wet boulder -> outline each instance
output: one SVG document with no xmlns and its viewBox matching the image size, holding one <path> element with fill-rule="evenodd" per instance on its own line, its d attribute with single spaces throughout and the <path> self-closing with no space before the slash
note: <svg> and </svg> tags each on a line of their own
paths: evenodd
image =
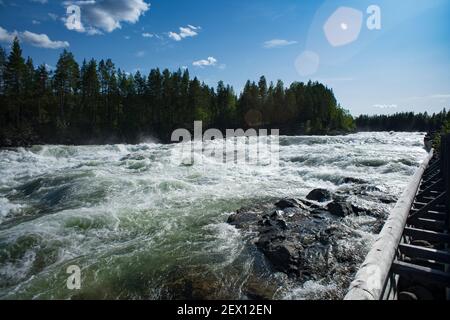
<svg viewBox="0 0 450 320">
<path fill-rule="evenodd" d="M 324 202 L 331 201 L 332 199 L 332 193 L 329 191 L 325 189 L 316 189 L 312 191 L 307 195 L 306 199 L 319 202 Z"/>
<path fill-rule="evenodd" d="M 344 217 L 349 216 L 354 214 L 354 212 L 351 204 L 345 201 L 334 201 L 329 204 L 326 207 L 329 213 L 335 216 L 340 217 Z"/>
<path fill-rule="evenodd" d="M 257 248 L 262 251 L 266 257 L 277 271 L 283 272 L 289 274 L 298 274 L 301 266 L 299 245 L 292 242 L 287 241 L 285 236 L 276 232 L 268 232 L 260 237 L 256 243 Z"/>
<path fill-rule="evenodd" d="M 298 200 L 296 199 L 283 199 L 281 200 L 275 204 L 276 207 L 282 210 L 289 208 L 298 208 L 304 205 Z"/>
<path fill-rule="evenodd" d="M 312 275 L 317 275 L 320 270 L 327 270 L 326 262 L 328 263 L 327 253 L 331 243 L 329 239 L 333 236 L 325 231 L 329 229 L 329 225 L 333 219 L 327 213 L 317 214 L 316 209 L 307 205 L 308 201 L 297 199 L 284 199 L 273 205 L 266 206 L 260 205 L 241 209 L 229 217 L 228 222 L 237 228 L 249 232 L 250 241 L 263 255 L 274 271 L 280 272 L 292 277 L 299 278 L 306 281 L 311 279 Z M 281 211 L 280 207 L 285 208 Z"/>
<path fill-rule="evenodd" d="M 228 217 L 227 223 L 239 229 L 250 229 L 258 224 L 262 219 L 262 213 L 266 211 L 267 207 L 264 205 L 255 205 L 251 207 L 245 207 L 240 209 L 235 213 Z"/>
</svg>

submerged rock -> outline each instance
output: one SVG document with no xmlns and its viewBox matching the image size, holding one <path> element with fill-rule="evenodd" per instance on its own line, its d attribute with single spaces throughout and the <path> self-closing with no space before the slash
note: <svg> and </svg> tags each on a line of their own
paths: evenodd
<svg viewBox="0 0 450 320">
<path fill-rule="evenodd" d="M 368 182 L 364 180 L 352 177 L 346 177 L 343 179 L 343 183 L 346 184 L 367 184 Z"/>
<path fill-rule="evenodd" d="M 227 269 L 227 274 L 218 273 L 206 266 L 176 266 L 169 270 L 163 284 L 158 298 L 165 300 L 235 300 L 239 299 L 268 300 L 274 299 L 278 289 L 282 284 L 280 280 L 275 277 L 267 277 L 267 274 L 254 273 L 242 274 L 242 270 L 231 267 Z M 227 279 L 235 279 L 235 281 L 227 281 Z"/>
<path fill-rule="evenodd" d="M 142 154 L 138 153 L 134 153 L 136 154 L 129 154 L 120 159 L 120 161 L 127 161 L 131 160 L 136 161 L 141 161 L 146 159 L 146 156 Z"/>
</svg>

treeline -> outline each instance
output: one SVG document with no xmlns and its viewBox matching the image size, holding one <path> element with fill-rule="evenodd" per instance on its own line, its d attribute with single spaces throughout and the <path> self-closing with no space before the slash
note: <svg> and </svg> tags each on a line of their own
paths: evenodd
<svg viewBox="0 0 450 320">
<path fill-rule="evenodd" d="M 413 132 L 417 131 L 424 132 L 432 132 L 439 131 L 442 126 L 443 126 L 444 122 L 450 120 L 450 112 L 447 112 L 445 109 L 439 113 L 435 113 L 431 115 L 426 112 L 424 113 L 418 113 L 410 112 L 398 113 L 391 115 L 374 115 L 372 116 L 364 115 L 358 116 L 355 120 L 358 131 L 394 131 Z"/>
<path fill-rule="evenodd" d="M 231 86 L 219 82 L 217 88 L 212 88 L 195 78 L 191 79 L 188 70 L 171 71 L 155 69 L 145 76 L 138 71 L 133 75 L 116 68 L 111 60 L 84 60 L 80 66 L 72 53 L 65 51 L 61 54 L 55 69 L 51 72 L 45 65 L 35 66 L 31 58 L 24 59 L 19 41 L 15 38 L 8 56 L 0 47 L 0 146 L 26 145 L 40 143 L 82 144 L 123 142 L 134 143 L 145 137 L 155 137 L 167 142 L 174 129 L 183 128 L 192 129 L 194 121 L 203 121 L 205 128 L 211 127 L 225 129 L 257 127 L 278 128 L 294 128 L 304 133 L 317 134 L 355 130 L 354 121 L 350 114 L 338 105 L 332 90 L 317 82 L 294 83 L 287 89 L 280 80 L 276 84 L 268 83 L 263 76 L 258 83 L 248 81 L 243 91 L 238 97 Z"/>
</svg>

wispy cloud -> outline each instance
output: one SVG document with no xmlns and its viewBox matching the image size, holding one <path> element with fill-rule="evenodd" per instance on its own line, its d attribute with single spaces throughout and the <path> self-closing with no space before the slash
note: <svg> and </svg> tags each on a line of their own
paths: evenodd
<svg viewBox="0 0 450 320">
<path fill-rule="evenodd" d="M 193 66 L 199 67 L 202 68 L 212 66 L 216 66 L 218 61 L 213 57 L 209 57 L 206 59 L 204 59 L 196 61 L 193 62 Z"/>
<path fill-rule="evenodd" d="M 136 53 L 136 57 L 141 58 L 145 56 L 146 52 L 144 51 L 139 51 Z"/>
<path fill-rule="evenodd" d="M 268 49 L 284 47 L 292 45 L 299 43 L 296 41 L 290 41 L 282 39 L 274 39 L 272 40 L 271 40 L 264 42 L 263 47 Z"/>
<path fill-rule="evenodd" d="M 434 94 L 430 96 L 431 98 L 436 99 L 450 99 L 450 94 Z"/>
<path fill-rule="evenodd" d="M 194 37 L 198 35 L 198 31 L 201 30 L 201 27 L 196 27 L 192 25 L 188 25 L 187 27 L 180 27 L 178 33 L 174 32 L 169 32 L 168 34 L 169 38 L 170 38 L 176 41 L 180 41 L 186 38 L 190 37 Z"/>
<path fill-rule="evenodd" d="M 433 94 L 421 96 L 414 96 L 404 99 L 406 101 L 425 100 L 439 99 L 440 100 L 450 99 L 450 93 L 441 93 L 439 94 Z"/>
<path fill-rule="evenodd" d="M 48 16 L 54 21 L 56 21 L 58 19 L 58 15 L 53 13 L 48 13 Z"/>
<path fill-rule="evenodd" d="M 398 108 L 398 105 L 396 104 L 376 104 L 372 107 L 380 109 L 394 109 Z"/>
<path fill-rule="evenodd" d="M 355 79 L 351 77 L 338 77 L 334 78 L 323 78 L 317 79 L 321 82 L 345 82 L 354 81 Z"/>
</svg>

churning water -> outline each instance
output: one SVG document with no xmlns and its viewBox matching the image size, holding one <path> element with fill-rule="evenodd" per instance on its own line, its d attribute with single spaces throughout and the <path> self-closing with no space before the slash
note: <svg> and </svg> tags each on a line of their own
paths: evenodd
<svg viewBox="0 0 450 320">
<path fill-rule="evenodd" d="M 260 286 L 259 290 L 276 299 L 311 299 L 323 297 L 330 290 L 340 292 L 334 283 L 309 282 L 301 284 L 272 273 L 257 250 L 245 241 L 245 234 L 226 224 L 227 217 L 242 206 L 288 197 L 301 197 L 318 187 L 336 190 L 347 177 L 363 179 L 388 194 L 399 196 L 425 155 L 422 133 L 360 133 L 346 136 L 328 137 L 280 137 L 280 166 L 224 164 L 206 156 L 201 165 L 183 165 L 180 159 L 179 145 L 154 144 L 94 146 L 42 146 L 0 151 L 0 299 L 66 299 L 70 298 L 141 299 L 182 298 L 195 290 L 198 297 L 240 299 L 246 298 L 244 288 Z M 345 245 L 360 251 L 366 250 L 375 236 L 364 230 L 365 217 L 344 218 L 342 223 L 356 232 L 359 241 L 349 239 Z M 82 289 L 72 292 L 66 288 L 67 268 L 75 264 L 82 269 Z M 237 147 L 244 147 L 241 139 Z M 373 207 L 382 204 L 368 203 Z"/>
</svg>

